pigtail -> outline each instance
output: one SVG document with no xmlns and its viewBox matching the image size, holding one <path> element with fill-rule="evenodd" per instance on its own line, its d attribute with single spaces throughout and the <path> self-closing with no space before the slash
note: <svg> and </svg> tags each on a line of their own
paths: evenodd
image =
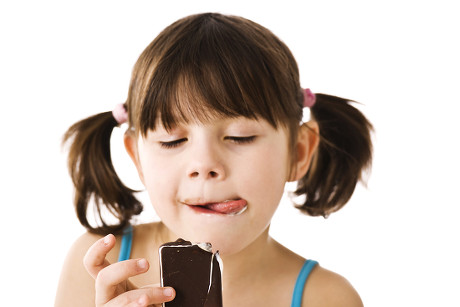
<svg viewBox="0 0 460 307">
<path fill-rule="evenodd" d="M 142 210 L 142 204 L 132 195 L 135 191 L 125 186 L 118 177 L 112 163 L 110 151 L 110 140 L 113 128 L 119 125 L 110 111 L 84 119 L 76 123 L 68 129 L 63 138 L 63 144 L 70 143 L 68 159 L 68 167 L 75 189 L 74 203 L 79 222 L 90 232 L 100 234 L 117 233 L 127 226 L 132 216 L 139 214 Z M 88 220 L 88 204 L 93 200 L 99 221 L 97 226 L 93 227 Z M 117 224 L 108 224 L 102 216 L 103 205 L 118 220 Z"/>
<path fill-rule="evenodd" d="M 321 215 L 325 217 L 343 207 L 352 195 L 358 181 L 362 179 L 363 172 L 370 167 L 372 158 L 372 145 L 370 133 L 373 129 L 372 125 L 361 112 L 350 104 L 351 101 L 338 97 L 322 94 L 316 94 L 316 103 L 311 109 L 313 118 L 318 122 L 320 133 L 320 140 L 317 152 L 313 158 L 311 167 L 307 173 L 298 183 L 295 195 L 306 195 L 305 203 L 297 207 L 312 216 Z"/>
</svg>

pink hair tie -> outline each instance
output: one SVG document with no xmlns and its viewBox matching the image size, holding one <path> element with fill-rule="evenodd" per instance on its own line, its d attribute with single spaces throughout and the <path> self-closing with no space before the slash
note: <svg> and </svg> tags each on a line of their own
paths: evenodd
<svg viewBox="0 0 460 307">
<path fill-rule="evenodd" d="M 114 118 L 119 125 L 127 122 L 128 120 L 128 114 L 126 109 L 123 103 L 116 105 L 115 109 L 112 112 L 112 114 Z"/>
<path fill-rule="evenodd" d="M 304 89 L 304 97 L 303 106 L 305 107 L 312 108 L 316 101 L 316 97 L 314 93 L 308 88 L 306 89 Z"/>
</svg>

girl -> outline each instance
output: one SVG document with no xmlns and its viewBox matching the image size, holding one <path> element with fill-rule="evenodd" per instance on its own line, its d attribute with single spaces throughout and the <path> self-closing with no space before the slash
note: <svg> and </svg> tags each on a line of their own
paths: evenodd
<svg viewBox="0 0 460 307">
<path fill-rule="evenodd" d="M 296 194 L 305 198 L 298 208 L 309 215 L 327 215 L 338 210 L 349 200 L 362 173 L 371 163 L 370 122 L 346 100 L 301 89 L 297 65 L 289 49 L 267 29 L 251 21 L 238 17 L 207 13 L 184 18 L 167 27 L 143 52 L 134 67 L 127 101 L 113 111 L 95 115 L 72 125 L 63 139 L 70 143 L 69 168 L 76 189 L 75 204 L 79 220 L 89 230 L 73 246 L 64 265 L 56 300 L 56 306 L 128 306 L 144 306 L 171 301 L 176 296 L 173 288 L 156 286 L 159 282 L 158 248 L 161 244 L 181 238 L 197 242 L 210 242 L 221 254 L 224 266 L 223 283 L 224 306 L 362 306 L 359 296 L 345 279 L 288 250 L 268 235 L 270 221 L 282 196 L 286 182 L 297 181 Z M 130 219 L 142 211 L 141 204 L 117 176 L 111 161 L 109 140 L 113 128 L 126 121 L 129 126 L 124 137 L 125 146 L 162 222 L 130 226 Z M 98 226 L 89 222 L 87 216 L 90 200 L 98 213 Z M 101 212 L 106 209 L 116 217 L 117 223 L 108 223 Z M 302 123 L 303 108 L 311 110 L 311 120 Z"/>
</svg>

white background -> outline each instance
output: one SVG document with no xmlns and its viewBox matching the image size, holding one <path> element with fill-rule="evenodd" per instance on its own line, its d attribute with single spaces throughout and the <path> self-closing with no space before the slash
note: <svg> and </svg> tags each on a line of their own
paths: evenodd
<svg viewBox="0 0 460 307">
<path fill-rule="evenodd" d="M 255 1 L 11 1 L 0 4 L 0 109 L 1 157 L 0 161 L 1 249 L 0 257 L 2 306 L 52 306 L 63 259 L 70 245 L 84 231 L 73 212 L 71 183 L 67 174 L 65 156 L 60 147 L 61 136 L 69 125 L 84 117 L 112 109 L 114 105 L 125 100 L 132 67 L 143 48 L 165 27 L 177 19 L 193 13 L 212 11 L 241 15 L 264 25 L 286 42 L 298 60 L 303 86 L 317 91 L 351 98 L 364 103 L 362 110 L 375 125 L 375 157 L 373 170 L 367 188 L 359 186 L 353 198 L 345 208 L 328 219 L 306 217 L 293 210 L 288 202 L 283 202 L 272 223 L 272 234 L 280 241 L 305 257 L 316 259 L 325 267 L 344 275 L 358 290 L 366 306 L 460 306 L 459 225 L 459 171 L 458 120 L 460 56 L 459 39 L 459 10 L 453 1 L 283 1 Z M 116 167 L 124 181 L 133 188 L 141 187 L 121 144 L 123 129 L 115 129 L 113 150 Z M 147 202 L 144 220 L 153 219 L 153 214 Z"/>
</svg>

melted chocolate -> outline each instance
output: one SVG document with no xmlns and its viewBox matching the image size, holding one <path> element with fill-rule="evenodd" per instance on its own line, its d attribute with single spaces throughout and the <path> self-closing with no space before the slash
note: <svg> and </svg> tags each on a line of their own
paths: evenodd
<svg viewBox="0 0 460 307">
<path fill-rule="evenodd" d="M 213 254 L 209 243 L 197 245 L 185 240 L 179 239 L 177 241 L 164 244 L 159 248 L 160 258 L 162 286 L 170 286 L 174 288 L 176 292 L 176 296 L 174 300 L 163 305 L 166 307 L 222 307 L 222 293 L 221 272 L 218 252 Z"/>
</svg>

